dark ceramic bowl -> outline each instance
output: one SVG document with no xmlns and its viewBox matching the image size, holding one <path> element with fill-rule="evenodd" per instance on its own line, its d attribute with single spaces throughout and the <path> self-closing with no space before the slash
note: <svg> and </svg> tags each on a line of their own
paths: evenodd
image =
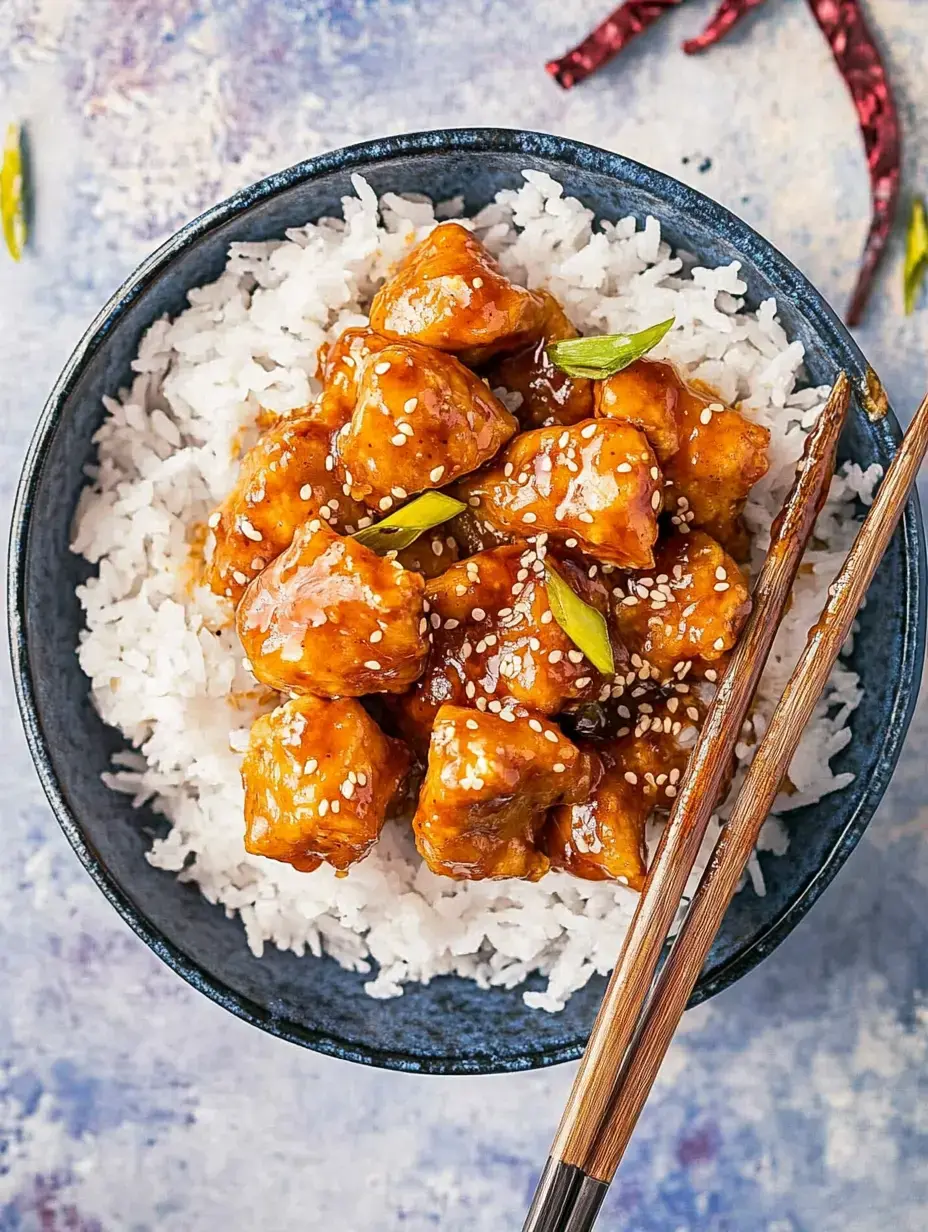
<svg viewBox="0 0 928 1232">
<path fill-rule="evenodd" d="M 469 211 L 484 205 L 498 189 L 518 185 L 523 167 L 548 171 L 605 220 L 629 214 L 657 216 L 667 239 L 712 265 L 740 259 L 752 304 L 775 295 L 787 333 L 804 342 L 811 381 L 829 384 L 842 368 L 851 374 L 863 405 L 868 368 L 859 350 L 823 298 L 771 245 L 718 205 L 667 176 L 613 154 L 554 136 L 495 130 L 460 130 L 396 137 L 322 155 L 249 187 L 186 226 L 142 265 L 92 323 L 56 385 L 42 415 L 25 464 L 13 522 L 8 608 L 13 660 L 23 721 L 42 783 L 65 834 L 103 893 L 151 948 L 190 983 L 233 1012 L 285 1039 L 343 1058 L 402 1070 L 437 1073 L 497 1072 L 550 1065 L 581 1054 L 604 983 L 596 978 L 556 1016 L 525 1008 L 521 989 L 484 991 L 457 977 L 439 978 L 387 1003 L 366 997 L 361 976 L 344 971 L 333 961 L 271 951 L 259 962 L 247 950 L 242 925 L 144 859 L 151 834 L 164 829 L 158 815 L 138 812 L 100 781 L 121 738 L 97 718 L 74 652 L 83 619 L 73 591 L 88 567 L 68 551 L 69 528 L 102 415 L 101 396 L 127 383 L 141 333 L 156 317 L 183 309 L 187 290 L 219 275 L 230 242 L 281 236 L 285 228 L 338 212 L 352 172 L 363 172 L 377 192 L 415 190 L 440 199 L 463 193 Z M 909 721 L 922 663 L 925 571 L 921 518 L 914 494 L 870 591 L 852 661 L 867 691 L 853 718 L 853 741 L 836 759 L 836 768 L 856 775 L 852 786 L 786 818 L 795 840 L 784 858 L 761 858 L 768 894 L 736 896 L 695 994 L 696 1002 L 712 995 L 752 968 L 786 936 L 826 886 L 854 847 L 888 784 Z M 872 423 L 858 405 L 849 422 L 842 453 L 864 464 L 888 462 L 901 435 L 892 413 Z"/>
</svg>

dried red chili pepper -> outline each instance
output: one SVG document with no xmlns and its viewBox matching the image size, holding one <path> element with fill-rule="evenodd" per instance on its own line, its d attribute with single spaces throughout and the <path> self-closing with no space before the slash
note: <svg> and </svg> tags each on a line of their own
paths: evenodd
<svg viewBox="0 0 928 1232">
<path fill-rule="evenodd" d="M 851 94 L 859 120 L 870 174 L 872 217 L 857 281 L 846 316 L 849 325 L 859 321 L 894 220 L 899 192 L 901 169 L 901 131 L 895 103 L 886 72 L 875 43 L 856 0 L 808 0 L 811 9 L 831 48 L 834 58 Z"/>
<path fill-rule="evenodd" d="M 722 0 L 720 6 L 702 33 L 696 37 L 685 41 L 682 46 L 685 53 L 694 54 L 706 49 L 718 42 L 748 13 L 766 0 Z"/>
<path fill-rule="evenodd" d="M 567 89 L 580 82 L 612 58 L 667 11 L 680 4 L 683 0 L 628 0 L 617 9 L 575 48 L 560 58 L 547 63 L 546 69 L 563 88 Z"/>
</svg>

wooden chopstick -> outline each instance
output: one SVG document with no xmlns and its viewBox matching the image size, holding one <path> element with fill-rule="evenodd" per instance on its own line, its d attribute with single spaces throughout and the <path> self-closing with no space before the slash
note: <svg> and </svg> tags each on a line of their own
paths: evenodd
<svg viewBox="0 0 928 1232">
<path fill-rule="evenodd" d="M 675 1031 L 755 844 L 761 827 L 774 802 L 803 731 L 824 688 L 879 563 L 888 546 L 928 446 L 928 396 L 917 411 L 843 565 L 828 592 L 829 597 L 783 693 L 747 773 L 731 815 L 722 832 L 652 994 L 633 1043 L 621 1069 L 617 1091 L 599 1136 L 585 1169 L 602 1183 L 610 1181 L 621 1159 Z"/>
<path fill-rule="evenodd" d="M 581 1204 L 598 1206 L 595 1186 L 606 1187 L 590 1175 L 589 1167 L 608 1120 L 617 1075 L 654 977 L 657 964 L 720 793 L 732 754 L 788 599 L 798 567 L 830 484 L 838 438 L 845 419 L 850 397 L 850 382 L 842 372 L 807 441 L 795 482 L 771 531 L 771 545 L 753 594 L 753 608 L 711 705 L 653 861 L 648 878 L 599 1011 L 523 1232 L 556 1232 L 562 1214 Z"/>
</svg>

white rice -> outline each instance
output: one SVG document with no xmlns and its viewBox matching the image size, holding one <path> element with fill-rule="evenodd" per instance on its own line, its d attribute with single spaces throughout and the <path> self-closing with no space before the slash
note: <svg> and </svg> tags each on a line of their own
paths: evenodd
<svg viewBox="0 0 928 1232">
<path fill-rule="evenodd" d="M 107 416 L 96 437 L 100 457 L 76 513 L 73 550 L 98 566 L 99 574 L 78 590 L 88 623 L 78 653 L 99 711 L 138 751 L 119 755 L 107 783 L 164 813 L 172 828 L 149 852 L 151 863 L 196 884 L 208 899 L 241 916 L 251 951 L 260 957 L 267 942 L 299 954 L 328 952 L 344 966 L 372 974 L 366 990 L 375 998 L 400 995 L 404 983 L 453 972 L 484 985 L 517 986 L 533 971 L 547 975 L 547 991 L 523 994 L 528 1005 L 554 1011 L 595 972 L 609 971 L 634 910 L 636 894 L 625 887 L 550 874 L 540 882 L 456 882 L 433 875 L 417 856 L 407 826 L 389 826 L 371 855 L 340 880 L 327 865 L 310 874 L 245 853 L 239 762 L 257 706 L 225 603 L 201 586 L 191 590 L 189 533 L 233 487 L 240 443 L 254 440 L 259 407 L 285 413 L 304 407 L 318 391 L 316 349 L 347 326 L 364 322 L 372 293 L 402 253 L 458 207 L 386 195 L 379 203 L 364 179 L 354 177 L 356 197 L 344 200 L 344 221 L 328 219 L 289 232 L 282 242 L 233 244 L 225 271 L 215 283 L 189 292 L 190 307 L 174 321 L 156 321 L 141 342 L 132 386 L 105 400 Z M 751 496 L 746 515 L 754 535 L 754 568 L 764 558 L 769 526 L 785 495 L 805 436 L 829 391 L 801 385 L 803 348 L 782 332 L 773 300 L 745 312 L 738 263 L 714 269 L 694 268 L 663 244 L 657 220 L 628 218 L 594 228 L 594 216 L 544 174 L 526 171 L 519 191 L 505 191 L 473 220 L 473 227 L 516 281 L 552 290 L 584 333 L 634 330 L 674 315 L 677 323 L 654 355 L 670 358 L 771 430 L 770 471 Z M 868 501 L 879 472 L 848 465 L 835 480 L 758 696 L 754 732 L 761 731 L 853 536 L 854 499 Z M 858 678 L 839 664 L 790 770 L 797 792 L 777 802 L 780 813 L 844 787 L 853 776 L 832 773 L 828 762 L 852 738 L 847 719 L 861 698 Z M 782 855 L 788 841 L 776 815 L 767 822 L 761 846 Z M 748 761 L 755 735 L 747 730 L 738 758 Z M 763 882 L 755 856 L 750 881 L 763 894 Z M 702 853 L 706 858 L 718 828 L 714 825 Z"/>
</svg>

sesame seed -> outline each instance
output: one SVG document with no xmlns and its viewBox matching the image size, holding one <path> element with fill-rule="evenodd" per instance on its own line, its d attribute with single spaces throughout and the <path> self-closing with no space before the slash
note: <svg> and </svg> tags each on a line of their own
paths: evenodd
<svg viewBox="0 0 928 1232">
<path fill-rule="evenodd" d="M 624 772 L 624 776 L 625 781 L 632 785 L 637 785 L 638 781 L 637 775 L 630 771 Z"/>
<path fill-rule="evenodd" d="M 710 682 L 715 682 L 717 679 L 717 673 L 714 669 L 709 669 L 705 671 L 705 678 Z"/>
<path fill-rule="evenodd" d="M 240 585 L 246 585 L 248 581 L 247 575 L 238 570 L 234 570 L 232 575 L 235 582 Z"/>
<path fill-rule="evenodd" d="M 575 687 L 579 689 L 583 689 L 589 686 L 592 682 L 591 677 L 585 676 L 576 680 Z"/>
<path fill-rule="evenodd" d="M 210 515 L 208 519 L 208 524 L 209 528 L 214 529 L 218 526 L 221 520 L 221 513 L 217 510 Z"/>
<path fill-rule="evenodd" d="M 651 508 L 656 511 L 660 508 L 662 501 L 661 493 L 658 491 L 653 491 L 651 499 Z"/>
<path fill-rule="evenodd" d="M 490 712 L 498 714 L 502 711 L 502 704 L 498 700 L 494 699 L 488 702 L 488 708 Z"/>
<path fill-rule="evenodd" d="M 591 525 L 594 521 L 593 515 L 585 511 L 578 514 L 578 520 Z"/>
<path fill-rule="evenodd" d="M 550 729 L 546 729 L 544 732 L 545 739 L 553 743 L 558 743 L 559 739 L 558 735 L 554 731 Z"/>
<path fill-rule="evenodd" d="M 414 430 L 412 426 L 404 421 L 397 424 L 397 430 L 405 436 L 410 437 L 414 436 Z"/>
<path fill-rule="evenodd" d="M 567 538 L 565 542 L 564 546 L 569 549 L 576 548 L 578 545 L 578 540 L 575 538 Z"/>
<path fill-rule="evenodd" d="M 537 652 L 541 650 L 541 645 L 540 640 L 532 636 L 529 640 L 529 646 L 532 651 Z"/>
<path fill-rule="evenodd" d="M 671 784 L 665 788 L 665 794 L 670 798 L 675 798 L 678 791 L 677 787 Z"/>
<path fill-rule="evenodd" d="M 472 681 L 468 681 L 465 687 L 465 694 L 470 699 L 474 699 L 476 692 L 476 686 Z"/>
<path fill-rule="evenodd" d="M 725 580 L 727 576 L 727 570 L 722 566 L 718 566 L 715 571 L 715 577 L 719 580 Z"/>
<path fill-rule="evenodd" d="M 385 495 L 378 503 L 378 507 L 383 511 L 389 510 L 393 506 L 393 501 L 391 497 Z"/>
<path fill-rule="evenodd" d="M 730 584 L 727 582 L 719 582 L 714 585 L 714 592 L 725 592 L 730 588 Z"/>
<path fill-rule="evenodd" d="M 564 763 L 557 762 L 552 767 L 553 771 L 558 774 L 566 772 L 566 767 Z"/>
<path fill-rule="evenodd" d="M 536 719 L 531 719 L 527 722 L 530 729 L 536 732 L 540 733 L 543 731 L 543 727 L 541 723 Z"/>
<path fill-rule="evenodd" d="M 376 660 L 372 660 L 364 661 L 364 667 L 372 671 L 377 671 L 381 669 L 381 664 Z"/>
<path fill-rule="evenodd" d="M 330 472 L 334 469 L 335 463 L 334 458 L 330 455 L 328 455 L 325 460 L 325 471 Z"/>
<path fill-rule="evenodd" d="M 341 785 L 340 789 L 341 793 L 345 799 L 349 799 L 354 795 L 355 789 L 355 785 L 350 780 L 346 780 Z"/>
<path fill-rule="evenodd" d="M 551 623 L 554 618 L 553 614 L 550 610 L 546 610 L 542 615 L 540 619 L 540 622 L 545 625 Z"/>
<path fill-rule="evenodd" d="M 238 520 L 240 532 L 250 540 L 256 542 L 262 542 L 262 535 L 257 531 L 250 521 L 245 517 L 240 516 Z"/>
<path fill-rule="evenodd" d="M 406 443 L 407 438 L 403 433 L 398 433 L 391 437 L 391 444 L 397 447 L 403 447 Z"/>
<path fill-rule="evenodd" d="M 563 449 L 568 446 L 570 439 L 568 431 L 563 431 L 559 437 L 557 443 L 559 448 Z"/>
<path fill-rule="evenodd" d="M 575 664 L 578 664 L 582 662 L 584 657 L 582 653 L 578 650 L 568 650 L 568 657 L 569 661 Z"/>
<path fill-rule="evenodd" d="M 504 468 L 504 477 L 509 478 L 512 474 L 514 468 L 512 462 L 507 462 Z"/>
<path fill-rule="evenodd" d="M 442 478 L 445 469 L 443 465 L 439 465 L 430 472 L 430 479 L 433 483 L 437 483 Z"/>
<path fill-rule="evenodd" d="M 622 462 L 616 468 L 617 473 L 627 473 L 631 472 L 632 468 L 631 464 L 627 462 Z"/>
<path fill-rule="evenodd" d="M 468 498 L 468 503 L 470 507 L 474 508 L 478 508 L 481 502 L 478 496 L 475 495 Z"/>
<path fill-rule="evenodd" d="M 622 601 L 622 606 L 633 606 L 637 605 L 639 601 L 636 595 L 627 595 Z"/>
<path fill-rule="evenodd" d="M 378 629 L 372 632 L 370 636 L 369 640 L 373 645 L 381 641 L 383 637 L 383 632 Z"/>
<path fill-rule="evenodd" d="M 336 814 L 340 812 L 340 802 L 337 798 L 331 801 L 331 811 Z"/>
<path fill-rule="evenodd" d="M 486 615 L 485 610 L 479 607 L 474 607 L 471 612 L 471 618 L 475 621 L 481 621 L 485 619 Z"/>
<path fill-rule="evenodd" d="M 479 725 L 476 720 L 470 719 L 466 719 L 466 727 L 470 730 L 479 730 Z"/>
<path fill-rule="evenodd" d="M 367 783 L 367 776 L 365 772 L 359 771 L 357 774 L 357 779 L 358 785 L 364 787 Z"/>
<path fill-rule="evenodd" d="M 650 468 L 650 478 L 655 481 L 660 478 L 660 470 L 655 466 Z"/>
<path fill-rule="evenodd" d="M 329 810 L 329 804 L 328 800 L 324 799 L 319 802 L 318 811 L 320 817 L 326 816 Z"/>
<path fill-rule="evenodd" d="M 444 630 L 452 630 L 458 627 L 460 622 L 456 619 L 452 618 L 448 618 L 444 623 Z"/>
<path fill-rule="evenodd" d="M 382 375 L 389 371 L 391 364 L 386 361 L 382 361 L 374 366 L 374 372 L 378 375 Z"/>
<path fill-rule="evenodd" d="M 723 650 L 725 645 L 723 638 L 720 637 L 715 640 L 713 644 L 713 648 L 717 650 Z"/>
<path fill-rule="evenodd" d="M 476 699 L 475 704 L 478 710 L 482 712 L 486 711 L 488 707 L 487 698 L 481 697 Z"/>
<path fill-rule="evenodd" d="M 595 423 L 588 425 L 581 430 L 581 436 L 585 439 L 590 439 L 597 432 L 597 426 Z"/>
<path fill-rule="evenodd" d="M 313 758 L 307 761 L 304 766 L 304 775 L 310 775 L 314 773 L 318 767 L 318 763 L 317 759 Z"/>
<path fill-rule="evenodd" d="M 403 488 L 398 486 L 391 489 L 391 494 L 398 499 L 405 499 L 408 495 L 407 491 Z"/>
<path fill-rule="evenodd" d="M 419 620 L 418 631 L 420 635 L 425 633 L 428 627 L 428 621 L 424 618 Z"/>
<path fill-rule="evenodd" d="M 560 662 L 563 657 L 563 652 L 560 650 L 553 650 L 548 655 L 548 659 L 549 663 L 554 664 Z"/>
<path fill-rule="evenodd" d="M 536 522 L 537 518 L 534 512 L 529 511 L 522 515 L 522 521 L 530 524 Z"/>
<path fill-rule="evenodd" d="M 699 419 L 701 424 L 705 425 L 711 422 L 712 417 L 712 413 L 711 409 L 707 408 L 701 412 Z"/>
</svg>

